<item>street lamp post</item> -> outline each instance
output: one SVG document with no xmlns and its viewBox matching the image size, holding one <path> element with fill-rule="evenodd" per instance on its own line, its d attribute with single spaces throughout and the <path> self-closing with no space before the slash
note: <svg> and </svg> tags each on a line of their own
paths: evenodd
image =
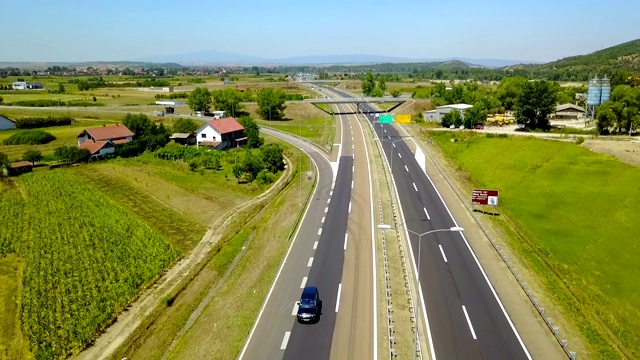
<svg viewBox="0 0 640 360">
<path fill-rule="evenodd" d="M 416 326 L 414 344 L 414 360 L 417 358 L 417 353 L 419 338 L 418 332 L 419 330 L 419 316 L 421 307 L 420 300 L 420 295 L 419 291 L 420 285 L 420 275 L 421 253 L 421 240 L 422 236 L 423 236 L 438 232 L 462 232 L 464 229 L 460 227 L 453 227 L 449 228 L 437 229 L 429 231 L 422 233 L 418 233 L 414 231 L 407 229 L 405 225 L 405 230 L 408 232 L 418 236 L 418 259 L 416 281 L 417 279 L 417 286 L 418 310 L 414 310 L 416 318 Z M 386 224 L 382 224 L 377 227 L 382 230 L 388 230 L 394 228 L 391 226 Z"/>
</svg>

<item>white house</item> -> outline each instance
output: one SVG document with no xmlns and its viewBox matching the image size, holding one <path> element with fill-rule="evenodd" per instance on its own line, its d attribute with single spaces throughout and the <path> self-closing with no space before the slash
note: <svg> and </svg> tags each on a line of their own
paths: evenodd
<svg viewBox="0 0 640 360">
<path fill-rule="evenodd" d="M 21 81 L 17 81 L 12 83 L 12 89 L 15 90 L 26 90 L 28 85 L 27 82 Z"/>
<path fill-rule="evenodd" d="M 224 149 L 242 146 L 248 142 L 244 132 L 244 128 L 233 116 L 221 119 L 216 119 L 209 121 L 196 131 L 196 144 L 199 146 L 205 146 L 218 149 Z"/>
<path fill-rule="evenodd" d="M 6 130 L 13 129 L 15 128 L 15 124 L 14 121 L 10 120 L 10 119 L 2 115 L 0 115 L 0 130 Z"/>
<path fill-rule="evenodd" d="M 458 110 L 463 118 L 464 118 L 465 109 L 466 110 L 473 107 L 472 105 L 464 104 L 452 104 L 448 105 L 440 106 L 433 110 L 424 112 L 423 114 L 425 121 L 434 122 L 441 122 L 444 115 L 454 110 Z"/>
<path fill-rule="evenodd" d="M 213 111 L 212 114 L 214 119 L 220 119 L 228 117 L 226 111 Z"/>
</svg>

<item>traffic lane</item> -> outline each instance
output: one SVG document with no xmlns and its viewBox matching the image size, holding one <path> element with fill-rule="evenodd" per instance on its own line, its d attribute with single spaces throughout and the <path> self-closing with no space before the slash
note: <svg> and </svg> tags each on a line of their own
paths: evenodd
<svg viewBox="0 0 640 360">
<path fill-rule="evenodd" d="M 338 115 L 339 120 L 340 118 L 342 129 L 342 149 L 341 156 L 352 156 L 354 147 L 353 142 L 353 127 L 349 120 L 348 115 Z M 336 105 L 336 109 L 340 111 L 345 111 L 344 105 Z"/>
<path fill-rule="evenodd" d="M 312 151 L 310 155 L 314 158 L 319 172 L 318 181 L 313 197 L 308 207 L 296 236 L 271 291 L 247 344 L 242 359 L 261 359 L 265 358 L 273 359 L 282 358 L 284 352 L 280 346 L 283 335 L 292 328 L 294 319 L 291 314 L 296 299 L 300 294 L 299 284 L 303 276 L 307 276 L 309 269 L 305 260 L 312 256 L 315 239 L 319 239 L 317 232 L 321 222 L 329 195 L 332 179 L 331 169 L 326 159 L 321 153 Z M 272 134 L 286 141 L 290 141 L 285 134 L 277 133 Z M 297 282 L 299 286 L 290 286 Z"/>
<path fill-rule="evenodd" d="M 342 276 L 344 256 L 343 247 L 344 236 L 347 230 L 347 217 L 351 190 L 352 170 L 352 158 L 343 156 L 340 160 L 335 186 L 315 255 L 314 260 L 306 285 L 313 285 L 318 287 L 322 303 L 322 312 L 320 320 L 315 324 L 306 324 L 294 323 L 284 355 L 284 359 L 328 359 L 330 354 L 332 341 L 335 325 L 339 289 Z"/>
<path fill-rule="evenodd" d="M 355 149 L 354 156 L 354 169 L 348 226 L 348 237 L 344 240 L 345 258 L 340 309 L 337 317 L 331 354 L 331 359 L 370 359 L 374 357 L 373 349 L 376 343 L 374 336 L 374 315 L 375 311 L 373 290 L 374 276 L 373 270 L 372 215 L 370 173 L 364 133 L 356 116 L 348 116 L 353 132 Z"/>
<path fill-rule="evenodd" d="M 422 302 L 426 310 L 435 353 L 437 358 L 449 358 L 476 359 L 480 355 L 476 343 L 470 333 L 462 308 L 463 303 L 458 292 L 458 285 L 450 273 L 438 248 L 436 240 L 438 236 L 442 237 L 445 233 L 434 233 L 423 236 L 420 241 L 418 235 L 410 232 L 411 248 L 422 291 Z M 394 175 L 407 229 L 419 234 L 439 228 L 432 222 L 433 218 L 432 214 L 427 215 L 420 192 L 416 190 L 415 183 L 410 173 L 403 176 Z M 424 316 L 421 307 L 419 316 Z"/>
<path fill-rule="evenodd" d="M 509 319 L 505 314 L 488 281 L 485 277 L 471 250 L 460 234 L 448 233 L 437 233 L 432 235 L 450 240 L 435 245 L 429 244 L 433 258 L 445 258 L 449 260 L 445 265 L 452 281 L 449 286 L 454 285 L 458 294 L 448 294 L 447 298 L 450 302 L 452 296 L 458 297 L 467 314 L 462 313 L 469 329 L 482 329 L 482 336 L 477 336 L 478 332 L 471 332 L 477 339 L 481 356 L 499 359 L 527 359 L 528 355 Z M 399 160 L 410 169 L 403 178 L 411 180 L 413 189 L 409 187 L 408 180 L 404 182 L 404 191 L 410 194 L 412 190 L 419 194 L 408 198 L 413 204 L 413 211 L 419 213 L 421 206 L 431 226 L 426 226 L 422 223 L 407 223 L 407 228 L 418 233 L 423 233 L 430 230 L 448 228 L 456 226 L 436 191 L 413 157 L 408 155 Z M 434 347 L 437 354 L 441 352 L 438 345 L 439 337 L 434 335 Z M 405 144 L 399 148 L 399 152 L 411 152 Z M 423 292 L 429 288 L 426 282 L 422 282 Z M 442 281 L 447 279 L 443 272 L 439 271 Z M 459 310 L 456 323 L 460 323 L 461 314 Z M 447 354 L 451 351 L 450 347 L 445 346 Z M 420 277 L 426 276 L 421 268 Z M 451 311 L 457 310 L 454 306 Z"/>
</svg>

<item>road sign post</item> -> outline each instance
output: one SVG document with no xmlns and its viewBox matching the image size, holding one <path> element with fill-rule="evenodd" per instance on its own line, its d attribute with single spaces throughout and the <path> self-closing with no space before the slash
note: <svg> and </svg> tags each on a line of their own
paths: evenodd
<svg viewBox="0 0 640 360">
<path fill-rule="evenodd" d="M 479 189 L 473 189 L 472 194 L 472 205 L 489 206 L 493 206 L 495 210 L 495 208 L 498 204 L 499 190 Z"/>
<path fill-rule="evenodd" d="M 393 115 L 391 114 L 380 114 L 379 118 L 379 122 L 382 124 L 386 124 L 384 123 L 391 124 L 393 121 Z"/>
</svg>

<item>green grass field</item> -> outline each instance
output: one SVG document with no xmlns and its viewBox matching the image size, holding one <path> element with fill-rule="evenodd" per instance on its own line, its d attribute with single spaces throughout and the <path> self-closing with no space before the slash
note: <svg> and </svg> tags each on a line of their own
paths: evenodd
<svg viewBox="0 0 640 360">
<path fill-rule="evenodd" d="M 548 269 L 538 269 L 541 277 L 557 277 L 560 281 L 544 279 L 549 291 L 562 305 L 589 343 L 592 358 L 607 359 L 625 356 L 633 358 L 640 356 L 640 329 L 637 321 L 640 317 L 640 267 L 637 262 L 640 257 L 640 247 L 637 242 L 640 225 L 637 215 L 640 211 L 640 169 L 623 163 L 608 155 L 597 154 L 573 144 L 526 137 L 490 138 L 471 132 L 430 132 L 429 136 L 435 140 L 445 153 L 470 175 L 475 187 L 500 189 L 500 212 L 505 213 L 516 225 L 530 248 Z M 450 142 L 451 137 L 459 138 L 457 142 Z M 533 254 L 522 254 L 525 259 Z"/>
<path fill-rule="evenodd" d="M 257 119 L 258 125 L 272 127 L 305 138 L 325 149 L 330 150 L 332 146 L 334 133 L 335 133 L 335 121 L 333 117 L 330 118 L 293 119 L 293 120 L 276 121 L 258 120 Z"/>
</svg>

